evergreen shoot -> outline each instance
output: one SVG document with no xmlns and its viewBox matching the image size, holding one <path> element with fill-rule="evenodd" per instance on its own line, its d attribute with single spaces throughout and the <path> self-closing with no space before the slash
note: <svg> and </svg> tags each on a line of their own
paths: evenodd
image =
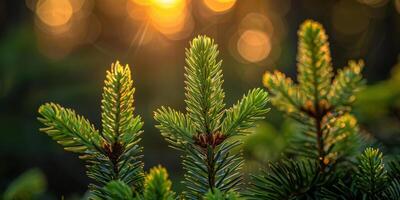
<svg viewBox="0 0 400 200">
<path fill-rule="evenodd" d="M 202 199 L 205 194 L 207 199 L 236 199 L 234 194 L 242 183 L 241 170 L 243 160 L 240 152 L 234 150 L 242 142 L 233 136 L 249 134 L 249 128 L 253 127 L 257 120 L 263 119 L 268 110 L 266 106 L 268 100 L 267 93 L 261 89 L 250 90 L 243 98 L 230 108 L 226 109 L 224 101 L 225 94 L 222 88 L 223 79 L 221 67 L 222 61 L 217 59 L 218 53 L 217 46 L 212 39 L 205 36 L 199 36 L 190 42 L 190 48 L 186 50 L 185 85 L 185 93 L 186 113 L 163 107 L 156 111 L 154 117 L 158 123 L 157 127 L 172 147 L 184 152 L 183 163 L 185 174 L 184 184 L 187 188 L 183 195 L 188 199 Z"/>
<path fill-rule="evenodd" d="M 129 66 L 122 66 L 118 61 L 107 71 L 101 104 L 101 130 L 95 128 L 88 120 L 71 109 L 63 107 L 55 103 L 47 103 L 39 107 L 39 120 L 44 126 L 40 130 L 48 135 L 66 150 L 77 154 L 86 163 L 87 175 L 93 181 L 89 186 L 90 193 L 89 200 L 150 200 L 203 199 L 207 200 L 278 199 L 360 199 L 365 200 L 374 199 L 395 200 L 400 199 L 400 159 L 391 159 L 387 160 L 378 148 L 367 147 L 367 141 L 362 135 L 356 119 L 351 113 L 356 94 L 363 87 L 364 81 L 362 77 L 363 61 L 349 61 L 347 66 L 334 73 L 327 36 L 321 24 L 309 19 L 302 24 L 298 33 L 298 70 L 297 83 L 279 71 L 265 73 L 262 81 L 272 95 L 259 88 L 253 89 L 248 92 L 230 108 L 226 108 L 224 100 L 225 94 L 223 89 L 222 60 L 217 59 L 219 52 L 213 39 L 205 36 L 199 36 L 192 40 L 186 52 L 185 81 L 185 93 L 186 113 L 163 106 L 154 112 L 154 119 L 158 122 L 156 126 L 171 147 L 182 152 L 182 164 L 185 172 L 183 184 L 186 189 L 179 195 L 172 191 L 172 184 L 165 169 L 159 166 L 153 168 L 146 174 L 143 168 L 141 138 L 143 123 L 140 117 L 134 114 L 134 89 Z M 281 160 L 270 164 L 258 174 L 253 175 L 250 184 L 244 184 L 242 169 L 244 162 L 241 151 L 242 137 L 250 134 L 257 121 L 262 120 L 268 111 L 267 104 L 270 98 L 274 106 L 291 118 L 298 127 L 293 137 L 289 139 L 289 145 Z M 30 196 L 38 195 L 43 189 L 43 183 L 32 190 L 20 185 L 22 181 L 18 181 L 5 196 L 10 199 L 18 195 L 16 191 L 26 191 L 23 195 Z"/>
<path fill-rule="evenodd" d="M 133 102 L 134 89 L 129 66 L 123 66 L 116 62 L 107 73 L 104 89 L 102 103 L 102 131 L 97 130 L 88 120 L 77 114 L 73 110 L 66 108 L 54 103 L 47 103 L 39 107 L 39 121 L 43 123 L 45 127 L 40 129 L 51 137 L 58 143 L 63 146 L 65 150 L 79 154 L 80 158 L 86 161 L 87 175 L 93 180 L 93 184 L 89 185 L 93 198 L 108 199 L 118 199 L 116 195 L 120 195 L 127 198 L 143 190 L 143 179 L 144 177 L 142 157 L 142 148 L 139 144 L 143 123 L 139 117 L 133 114 L 134 109 Z"/>
<path fill-rule="evenodd" d="M 263 76 L 263 82 L 270 92 L 272 104 L 296 121 L 299 128 L 294 137 L 290 139 L 286 158 L 279 162 L 271 164 L 260 174 L 254 176 L 253 181 L 248 193 L 249 199 L 359 199 L 374 199 L 385 196 L 394 196 L 400 189 L 395 179 L 390 180 L 383 166 L 382 155 L 378 150 L 368 148 L 362 155 L 358 156 L 362 148 L 364 141 L 360 133 L 355 117 L 350 114 L 352 104 L 355 100 L 355 95 L 362 87 L 364 82 L 361 73 L 363 66 L 363 61 L 349 61 L 348 66 L 334 74 L 327 36 L 321 24 L 311 20 L 306 20 L 301 26 L 298 32 L 299 41 L 298 46 L 297 66 L 298 70 L 297 83 L 282 73 L 277 71 L 272 73 L 268 72 Z M 352 191 L 360 192 L 360 196 Z M 390 195 L 385 194 L 391 191 Z"/>
<path fill-rule="evenodd" d="M 298 33 L 299 40 L 298 49 L 298 84 L 296 84 L 282 73 L 277 71 L 273 73 L 268 72 L 264 75 L 263 82 L 265 86 L 269 89 L 272 95 L 272 102 L 276 107 L 301 124 L 301 129 L 294 139 L 288 151 L 297 156 L 306 157 L 318 160 L 321 173 L 330 171 L 336 165 L 346 161 L 350 161 L 357 152 L 354 145 L 359 144 L 358 129 L 356 119 L 349 112 L 351 108 L 351 104 L 355 99 L 355 94 L 363 84 L 361 73 L 363 66 L 363 61 L 349 61 L 349 65 L 342 70 L 340 70 L 334 78 L 327 36 L 321 24 L 308 20 L 302 24 Z"/>
</svg>

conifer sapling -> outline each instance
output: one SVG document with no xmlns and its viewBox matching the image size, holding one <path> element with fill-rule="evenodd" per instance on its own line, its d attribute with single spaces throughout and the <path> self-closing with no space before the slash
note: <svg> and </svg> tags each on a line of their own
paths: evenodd
<svg viewBox="0 0 400 200">
<path fill-rule="evenodd" d="M 109 188 L 118 188 L 127 194 L 134 194 L 142 191 L 144 173 L 143 175 L 142 148 L 138 144 L 143 124 L 140 117 L 133 114 L 134 109 L 133 105 L 134 101 L 133 97 L 134 91 L 129 65 L 123 66 L 116 62 L 107 73 L 104 89 L 101 110 L 102 108 L 102 131 L 97 130 L 88 120 L 77 114 L 71 109 L 66 108 L 54 103 L 46 103 L 39 108 L 39 121 L 43 123 L 45 127 L 40 129 L 51 137 L 58 143 L 63 146 L 65 150 L 78 153 L 80 158 L 86 161 L 87 175 L 95 182 L 89 186 L 94 198 L 106 199 L 111 196 L 105 192 Z M 132 188 L 132 191 L 128 192 L 127 188 Z"/>
<path fill-rule="evenodd" d="M 330 176 L 339 170 L 344 171 L 348 170 L 354 162 L 362 144 L 356 120 L 349 112 L 354 101 L 356 92 L 361 88 L 364 82 L 361 75 L 363 61 L 349 61 L 348 66 L 341 70 L 334 76 L 327 36 L 321 24 L 311 20 L 307 20 L 301 26 L 298 32 L 299 41 L 298 46 L 297 67 L 298 71 L 297 84 L 280 72 L 276 71 L 272 73 L 266 72 L 263 78 L 263 82 L 270 92 L 272 103 L 280 110 L 284 112 L 291 118 L 298 122 L 299 132 L 290 140 L 287 153 L 296 160 L 285 160 L 279 163 L 271 164 L 270 168 L 254 178 L 253 187 L 250 188 L 249 197 L 253 199 L 288 199 L 298 197 L 315 197 L 323 184 L 329 182 Z"/>
<path fill-rule="evenodd" d="M 221 67 L 222 61 L 217 59 L 218 53 L 217 46 L 212 39 L 205 36 L 199 36 L 190 42 L 190 48 L 186 50 L 185 85 L 185 91 L 186 114 L 169 108 L 163 107 L 156 111 L 154 117 L 158 123 L 157 127 L 172 147 L 184 152 L 183 163 L 185 174 L 184 184 L 187 190 L 183 193 L 187 199 L 202 199 L 207 192 L 214 194 L 222 193 L 218 196 L 224 196 L 229 193 L 237 191 L 242 181 L 240 170 L 243 162 L 240 152 L 232 151 L 242 142 L 233 136 L 249 134 L 249 130 L 257 120 L 263 119 L 268 110 L 266 106 L 268 100 L 267 93 L 261 89 L 252 89 L 239 101 L 229 109 L 225 109 L 222 73 Z M 211 195 L 207 195 L 211 200 Z"/>
</svg>

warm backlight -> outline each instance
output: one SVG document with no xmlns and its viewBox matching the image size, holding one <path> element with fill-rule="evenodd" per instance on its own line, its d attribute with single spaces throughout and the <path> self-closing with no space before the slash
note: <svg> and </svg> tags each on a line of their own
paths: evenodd
<svg viewBox="0 0 400 200">
<path fill-rule="evenodd" d="M 237 0 L 204 0 L 204 4 L 211 10 L 215 12 L 222 12 L 226 11 L 230 9 L 235 5 L 236 1 Z"/>
<path fill-rule="evenodd" d="M 190 27 L 188 19 L 189 19 L 189 14 L 187 8 L 187 4 L 186 0 L 152 0 L 149 9 L 149 18 L 153 26 L 160 32 L 167 35 L 174 35 L 179 34 L 185 30 L 185 28 Z"/>
<path fill-rule="evenodd" d="M 182 4 L 183 0 L 151 0 L 151 3 L 152 5 L 166 8 L 171 8 L 176 7 Z"/>
<path fill-rule="evenodd" d="M 271 49 L 270 39 L 268 35 L 264 32 L 257 30 L 245 30 L 241 35 L 237 43 L 237 49 L 241 57 L 247 61 L 250 62 L 254 63 L 259 62 L 266 58 L 269 54 Z"/>
<path fill-rule="evenodd" d="M 36 13 L 40 20 L 44 23 L 49 26 L 60 26 L 65 24 L 69 21 L 73 14 L 73 9 L 70 1 L 68 0 L 42 0 L 37 3 L 36 8 Z"/>
</svg>

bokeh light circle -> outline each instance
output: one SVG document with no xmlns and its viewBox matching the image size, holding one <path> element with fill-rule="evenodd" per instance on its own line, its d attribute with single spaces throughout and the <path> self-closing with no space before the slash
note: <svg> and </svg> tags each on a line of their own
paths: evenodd
<svg viewBox="0 0 400 200">
<path fill-rule="evenodd" d="M 36 13 L 39 19 L 45 24 L 49 26 L 61 26 L 66 24 L 71 18 L 73 14 L 73 8 L 71 2 L 68 0 L 42 0 L 37 3 L 36 8 Z"/>
<path fill-rule="evenodd" d="M 247 61 L 250 62 L 254 63 L 259 62 L 265 59 L 269 54 L 271 50 L 271 44 L 269 36 L 264 32 L 257 30 L 245 30 L 240 36 L 237 42 L 237 49 L 240 56 Z"/>
</svg>

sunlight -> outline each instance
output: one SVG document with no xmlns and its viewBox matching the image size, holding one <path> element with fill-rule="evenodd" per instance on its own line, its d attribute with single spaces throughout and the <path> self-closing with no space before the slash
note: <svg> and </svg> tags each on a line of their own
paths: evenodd
<svg viewBox="0 0 400 200">
<path fill-rule="evenodd" d="M 183 0 L 152 0 L 151 3 L 153 6 L 157 6 L 165 8 L 170 8 L 177 7 L 183 3 Z"/>
<path fill-rule="evenodd" d="M 134 23 L 144 23 L 149 24 L 151 28 L 150 28 L 148 32 L 154 30 L 160 33 L 164 36 L 169 39 L 177 40 L 185 38 L 192 33 L 194 27 L 194 23 L 193 18 L 189 10 L 188 5 L 188 0 L 131 0 L 127 2 L 127 11 L 130 17 Z"/>
<path fill-rule="evenodd" d="M 36 8 L 36 13 L 40 20 L 44 23 L 49 26 L 58 26 L 65 25 L 71 18 L 73 14 L 73 8 L 71 2 L 68 0 L 42 0 L 37 3 Z"/>
<path fill-rule="evenodd" d="M 237 0 L 204 0 L 204 4 L 211 10 L 215 12 L 224 12 L 230 9 L 235 5 L 236 1 Z"/>
</svg>

